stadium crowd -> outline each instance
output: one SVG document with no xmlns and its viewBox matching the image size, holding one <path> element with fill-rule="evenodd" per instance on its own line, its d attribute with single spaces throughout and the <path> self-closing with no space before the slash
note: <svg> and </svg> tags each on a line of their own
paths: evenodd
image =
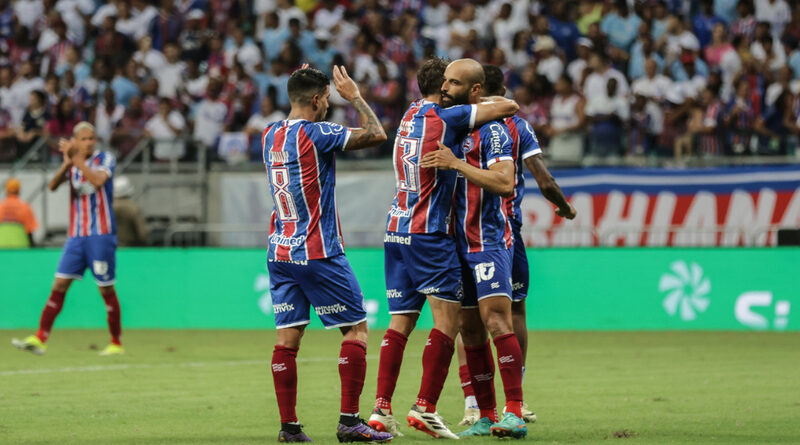
<svg viewBox="0 0 800 445">
<path fill-rule="evenodd" d="M 413 72 L 426 57 L 471 58 L 502 67 L 510 95 L 521 105 L 520 115 L 532 124 L 552 160 L 579 161 L 587 155 L 602 157 L 646 154 L 675 157 L 794 153 L 800 133 L 800 8 L 783 0 L 626 1 L 436 0 L 301 0 L 111 0 L 0 0 L 0 162 L 18 158 L 39 136 L 47 137 L 55 157 L 58 138 L 70 134 L 74 125 L 85 118 L 96 125 L 99 138 L 124 156 L 146 135 L 155 139 L 153 154 L 158 159 L 191 157 L 198 147 L 207 147 L 213 158 L 260 157 L 259 137 L 267 122 L 284 118 L 289 107 L 286 85 L 290 73 L 306 61 L 330 75 L 332 64 L 346 65 L 391 136 L 407 103 L 420 97 Z M 332 121 L 357 127 L 357 113 L 332 90 Z M 386 156 L 391 150 L 391 138 L 385 145 L 357 156 Z"/>
</svg>

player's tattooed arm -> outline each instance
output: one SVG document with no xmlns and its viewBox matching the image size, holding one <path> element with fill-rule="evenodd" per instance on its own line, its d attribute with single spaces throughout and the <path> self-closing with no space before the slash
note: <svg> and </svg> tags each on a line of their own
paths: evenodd
<svg viewBox="0 0 800 445">
<path fill-rule="evenodd" d="M 62 183 L 66 182 L 67 178 L 67 174 L 73 163 L 70 155 L 70 151 L 73 146 L 71 142 L 62 138 L 59 142 L 59 150 L 62 154 L 63 160 L 61 165 L 49 182 L 49 190 L 54 191 L 58 189 Z"/>
<path fill-rule="evenodd" d="M 387 136 L 380 121 L 361 96 L 359 89 L 355 82 L 349 76 L 344 67 L 334 66 L 333 71 L 334 83 L 337 90 L 341 96 L 350 102 L 358 112 L 362 128 L 351 129 L 351 133 L 344 150 L 351 150 L 360 149 L 381 144 L 387 140 Z"/>
<path fill-rule="evenodd" d="M 490 192 L 505 197 L 512 197 L 514 190 L 514 176 L 515 168 L 512 161 L 502 161 L 492 164 L 488 170 L 475 167 L 462 160 L 456 158 L 451 149 L 439 142 L 439 150 L 431 152 L 425 155 L 420 163 L 420 167 L 427 168 L 436 168 L 444 170 L 456 170 L 469 181 Z"/>
<path fill-rule="evenodd" d="M 499 96 L 490 96 L 482 99 L 482 102 L 476 105 L 476 117 L 475 128 L 479 128 L 483 124 L 495 120 L 511 116 L 517 113 L 519 106 L 515 101 Z"/>
<path fill-rule="evenodd" d="M 549 171 L 541 154 L 536 154 L 525 159 L 526 165 L 533 175 L 543 196 L 552 203 L 557 206 L 556 213 L 557 215 L 570 220 L 575 218 L 577 212 L 565 198 L 562 191 Z"/>
</svg>

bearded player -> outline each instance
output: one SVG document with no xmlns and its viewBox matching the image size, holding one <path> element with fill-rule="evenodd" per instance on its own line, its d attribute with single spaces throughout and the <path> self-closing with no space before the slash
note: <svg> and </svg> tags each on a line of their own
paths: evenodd
<svg viewBox="0 0 800 445">
<path fill-rule="evenodd" d="M 115 280 L 115 255 L 117 246 L 116 225 L 112 208 L 113 196 L 113 176 L 116 164 L 115 158 L 111 153 L 94 149 L 97 141 L 94 127 L 89 122 L 80 122 L 74 127 L 72 139 L 59 141 L 59 149 L 63 154 L 63 162 L 49 183 L 50 190 L 54 191 L 67 181 L 70 187 L 70 219 L 68 237 L 63 249 L 50 296 L 41 315 L 38 332 L 22 340 L 13 339 L 12 344 L 19 349 L 42 355 L 46 350 L 46 344 L 54 322 L 63 307 L 65 296 L 73 280 L 83 278 L 86 269 L 90 267 L 106 307 L 108 324 L 111 336 L 110 344 L 101 351 L 99 355 L 117 355 L 125 353 L 120 341 L 121 331 L 120 307 L 114 286 Z"/>
<path fill-rule="evenodd" d="M 482 419 L 460 436 L 492 436 L 522 438 L 528 433 L 522 417 L 522 354 L 511 320 L 512 287 L 511 272 L 511 250 L 513 237 L 505 198 L 513 195 L 515 169 L 512 154 L 512 140 L 507 128 L 501 121 L 492 121 L 467 135 L 460 144 L 457 157 L 443 145 L 441 150 L 424 156 L 421 167 L 451 169 L 459 173 L 454 201 L 456 245 L 461 262 L 464 287 L 461 315 L 461 335 L 465 344 L 467 363 Z M 443 104 L 477 103 L 482 96 L 485 76 L 482 66 L 473 60 L 461 60 L 451 63 L 446 70 L 442 94 Z M 494 362 L 487 336 L 488 329 L 497 350 L 499 367 L 506 399 L 506 414 L 502 419 L 498 419 L 494 389 Z"/>
<path fill-rule="evenodd" d="M 381 347 L 376 403 L 369 422 L 376 429 L 398 435 L 398 423 L 392 415 L 391 400 L 396 384 L 408 335 L 413 329 L 426 300 L 432 311 L 434 327 L 429 336 L 422 356 L 422 379 L 416 402 L 407 415 L 409 425 L 434 437 L 457 439 L 436 411 L 436 406 L 446 378 L 454 349 L 454 339 L 458 333 L 461 292 L 460 268 L 456 254 L 455 242 L 452 236 L 450 215 L 456 176 L 455 171 L 439 171 L 435 169 L 420 169 L 418 164 L 424 154 L 439 150 L 437 143 L 454 144 L 476 126 L 484 122 L 514 114 L 518 108 L 515 102 L 500 98 L 491 98 L 485 103 L 444 108 L 439 106 L 446 62 L 434 57 L 425 62 L 417 72 L 417 79 L 423 98 L 413 103 L 405 114 L 398 129 L 394 149 L 394 162 L 396 181 L 396 194 L 387 218 L 387 230 L 384 241 L 387 296 L 391 320 Z"/>
<path fill-rule="evenodd" d="M 277 334 L 271 365 L 281 422 L 278 440 L 282 442 L 306 442 L 311 440 L 303 433 L 296 414 L 297 380 L 296 358 L 305 327 L 310 321 L 309 313 L 312 306 L 326 328 L 338 328 L 343 335 L 338 363 L 341 385 L 341 407 L 337 435 L 340 442 L 368 441 L 383 442 L 392 439 L 392 435 L 372 429 L 359 416 L 359 399 L 365 379 L 367 328 L 363 293 L 344 254 L 335 197 L 335 152 L 376 146 L 387 139 L 380 122 L 361 96 L 357 86 L 342 67 L 334 66 L 333 73 L 335 86 L 340 95 L 351 103 L 358 112 L 363 128 L 349 128 L 323 121 L 328 109 L 330 79 L 318 69 L 301 68 L 290 76 L 287 87 L 292 109 L 287 120 L 271 123 L 262 135 L 263 153 L 271 193 L 275 204 L 271 218 L 268 246 L 268 266 Z"/>
</svg>

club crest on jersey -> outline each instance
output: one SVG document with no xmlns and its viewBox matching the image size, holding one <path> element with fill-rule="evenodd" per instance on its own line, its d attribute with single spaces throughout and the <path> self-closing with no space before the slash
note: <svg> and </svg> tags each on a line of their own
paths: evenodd
<svg viewBox="0 0 800 445">
<path fill-rule="evenodd" d="M 474 142 L 472 137 L 467 137 L 464 141 L 462 145 L 462 149 L 464 153 L 468 153 L 470 151 L 474 148 Z"/>
</svg>

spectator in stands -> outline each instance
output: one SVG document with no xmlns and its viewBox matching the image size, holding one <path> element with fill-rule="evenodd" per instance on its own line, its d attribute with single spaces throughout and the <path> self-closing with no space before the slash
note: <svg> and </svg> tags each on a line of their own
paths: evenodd
<svg viewBox="0 0 800 445">
<path fill-rule="evenodd" d="M 551 84 L 555 84 L 564 72 L 564 65 L 562 60 L 554 54 L 555 45 L 555 41 L 552 37 L 546 36 L 541 36 L 536 41 L 533 49 L 537 59 L 537 73 L 546 77 Z"/>
<path fill-rule="evenodd" d="M 139 142 L 144 134 L 145 125 L 148 119 L 143 110 L 142 99 L 139 95 L 131 98 L 129 105 L 125 109 L 123 116 L 116 127 L 112 130 L 111 145 L 119 154 L 121 158 L 131 152 Z"/>
<path fill-rule="evenodd" d="M 29 61 L 25 61 L 20 68 L 19 75 L 10 88 L 11 100 L 7 105 L 15 122 L 21 122 L 29 103 L 29 97 L 33 91 L 40 91 L 44 89 L 45 83 L 41 77 L 36 76 L 33 63 Z"/>
<path fill-rule="evenodd" d="M 632 85 L 632 89 L 635 94 L 639 94 L 649 100 L 659 103 L 664 99 L 668 91 L 673 85 L 672 81 L 666 76 L 659 74 L 657 62 L 653 59 L 647 59 L 644 64 L 644 68 L 645 76 L 635 80 Z"/>
<path fill-rule="evenodd" d="M 29 94 L 29 104 L 22 119 L 22 122 L 17 132 L 17 144 L 19 149 L 27 150 L 37 139 L 45 134 L 45 127 L 50 117 L 46 104 L 47 99 L 45 94 L 40 90 L 35 90 Z"/>
<path fill-rule="evenodd" d="M 160 97 L 176 98 L 178 93 L 183 88 L 183 75 L 186 68 L 186 64 L 180 60 L 180 54 L 178 46 L 172 43 L 168 43 L 164 51 L 166 59 L 166 64 L 164 64 L 160 70 L 154 73 L 159 85 L 159 89 L 158 93 Z"/>
<path fill-rule="evenodd" d="M 110 86 L 114 91 L 117 101 L 122 105 L 126 107 L 128 106 L 132 98 L 140 96 L 140 90 L 136 73 L 136 62 L 132 59 L 128 59 L 127 63 L 117 65 L 116 74 L 112 80 Z"/>
<path fill-rule="evenodd" d="M 132 59 L 137 67 L 137 73 L 141 76 L 147 74 L 153 74 L 158 72 L 166 65 L 167 61 L 163 53 L 157 50 L 152 47 L 152 38 L 149 36 L 145 36 L 138 40 L 138 49 L 133 55 Z"/>
<path fill-rule="evenodd" d="M 114 92 L 112 88 L 106 88 L 103 92 L 103 102 L 95 108 L 94 115 L 92 120 L 94 123 L 98 140 L 107 144 L 110 143 L 113 130 L 114 130 L 122 119 L 125 112 L 125 107 L 117 103 Z"/>
<path fill-rule="evenodd" d="M 29 247 L 34 245 L 33 237 L 33 233 L 38 227 L 38 223 L 32 209 L 29 204 L 19 198 L 20 188 L 20 181 L 15 178 L 9 178 L 5 184 L 6 198 L 0 202 L 0 247 Z M 26 234 L 27 238 L 21 237 L 17 234 Z"/>
<path fill-rule="evenodd" d="M 265 129 L 270 123 L 282 120 L 286 118 L 286 114 L 275 108 L 274 100 L 271 94 L 267 94 L 261 100 L 259 112 L 250 117 L 245 127 L 245 131 L 250 142 L 250 146 L 253 159 L 257 161 L 261 158 L 261 136 Z"/>
<path fill-rule="evenodd" d="M 0 162 L 9 162 L 14 160 L 16 156 L 16 129 L 10 113 L 3 105 L 2 100 L 2 96 L 0 96 Z"/>
<path fill-rule="evenodd" d="M 755 14 L 757 22 L 765 22 L 769 24 L 773 37 L 779 39 L 783 32 L 784 28 L 791 18 L 791 11 L 785 0 L 755 0 Z"/>
<path fill-rule="evenodd" d="M 148 231 L 140 208 L 136 202 L 132 199 L 135 190 L 130 180 L 127 176 L 119 176 L 114 178 L 114 191 L 113 210 L 117 226 L 117 237 L 119 246 L 143 246 L 147 245 L 147 237 Z"/>
<path fill-rule="evenodd" d="M 626 99 L 618 91 L 617 78 L 608 78 L 606 86 L 605 94 L 601 95 L 595 93 L 589 99 L 586 106 L 586 115 L 591 125 L 589 138 L 590 142 L 590 153 L 598 157 L 617 156 L 623 151 L 623 140 L 622 136 L 630 114 L 629 105 Z"/>
<path fill-rule="evenodd" d="M 782 155 L 786 154 L 786 138 L 789 134 L 789 130 L 784 124 L 785 112 L 792 107 L 792 96 L 790 91 L 782 91 L 773 104 L 766 106 L 763 114 L 757 116 L 754 126 L 755 132 L 759 134 L 758 139 L 757 153 L 763 155 Z"/>
<path fill-rule="evenodd" d="M 642 20 L 635 14 L 631 14 L 626 0 L 616 0 L 614 3 L 614 11 L 604 16 L 600 30 L 609 37 L 609 43 L 620 50 L 628 51 L 636 36 Z"/>
<path fill-rule="evenodd" d="M 620 96 L 624 97 L 628 95 L 629 87 L 626 79 L 622 73 L 616 69 L 612 67 L 608 57 L 603 51 L 595 51 L 589 59 L 589 66 L 592 72 L 586 78 L 583 90 L 584 95 L 588 98 L 595 95 L 602 97 L 602 93 L 607 91 L 608 80 L 612 78 L 616 80 L 615 90 Z"/>
<path fill-rule="evenodd" d="M 582 131 L 585 125 L 585 117 L 584 113 L 585 99 L 574 91 L 570 78 L 563 74 L 557 81 L 555 85 L 556 94 L 550 107 L 549 143 L 549 153 L 552 160 L 579 162 L 583 155 L 583 136 Z"/>
<path fill-rule="evenodd" d="M 755 121 L 756 111 L 753 102 L 753 98 L 750 91 L 750 82 L 745 78 L 741 78 L 737 84 L 735 97 L 730 102 L 727 107 L 725 118 L 725 124 L 730 134 L 730 145 L 734 154 L 742 154 L 749 151 L 753 125 Z"/>
<path fill-rule="evenodd" d="M 59 100 L 56 107 L 56 110 L 51 119 L 47 121 L 43 134 L 48 137 L 48 143 L 53 155 L 62 156 L 58 151 L 58 142 L 59 138 L 67 138 L 72 137 L 74 126 L 81 121 L 73 102 L 71 98 L 67 96 L 63 96 Z"/>
<path fill-rule="evenodd" d="M 736 5 L 737 18 L 731 23 L 730 32 L 732 36 L 740 36 L 746 38 L 748 42 L 751 40 L 755 30 L 756 20 L 753 14 L 754 12 L 750 1 L 738 1 Z"/>
<path fill-rule="evenodd" d="M 182 114 L 178 111 L 173 109 L 170 99 L 166 98 L 162 98 L 159 105 L 159 111 L 144 126 L 146 136 L 154 139 L 154 157 L 158 160 L 162 160 L 181 159 L 185 154 L 185 143 L 181 137 L 185 128 L 186 124 Z"/>
<path fill-rule="evenodd" d="M 229 118 L 229 109 L 227 104 L 220 99 L 220 95 L 223 86 L 221 80 L 216 78 L 209 79 L 208 89 L 206 98 L 198 104 L 195 110 L 194 123 L 193 138 L 213 153 L 216 149 L 216 147 L 219 137 L 224 130 Z"/>
<path fill-rule="evenodd" d="M 693 30 L 695 35 L 699 41 L 701 48 L 706 48 L 712 41 L 712 34 L 715 26 L 720 25 L 724 28 L 725 24 L 725 21 L 714 13 L 714 0 L 702 0 L 702 12 L 696 15 L 693 20 Z"/>
<path fill-rule="evenodd" d="M 726 53 L 734 51 L 734 47 L 729 43 L 727 38 L 724 24 L 718 23 L 713 28 L 711 41 L 708 46 L 705 47 L 704 52 L 705 59 L 709 66 L 712 70 L 719 68 Z"/>
<path fill-rule="evenodd" d="M 199 63 L 206 59 L 208 55 L 208 41 L 214 32 L 204 26 L 205 14 L 201 9 L 193 9 L 187 14 L 185 27 L 179 37 L 178 42 L 182 50 L 181 59 L 187 59 L 194 60 Z"/>
<path fill-rule="evenodd" d="M 700 135 L 699 142 L 699 151 L 701 155 L 708 156 L 716 156 L 724 154 L 723 149 L 722 140 L 724 128 L 722 124 L 723 116 L 723 106 L 718 97 L 718 91 L 712 88 L 707 88 L 701 94 L 702 98 L 700 104 L 703 110 L 702 118 L 702 122 L 698 130 Z M 680 158 L 680 153 L 675 154 L 676 159 Z"/>
<path fill-rule="evenodd" d="M 645 60 L 650 59 L 656 63 L 659 70 L 663 70 L 664 64 L 664 60 L 659 53 L 655 51 L 654 43 L 648 26 L 644 22 L 640 28 L 639 38 L 632 46 L 628 68 L 628 78 L 633 81 L 645 75 Z"/>
</svg>

